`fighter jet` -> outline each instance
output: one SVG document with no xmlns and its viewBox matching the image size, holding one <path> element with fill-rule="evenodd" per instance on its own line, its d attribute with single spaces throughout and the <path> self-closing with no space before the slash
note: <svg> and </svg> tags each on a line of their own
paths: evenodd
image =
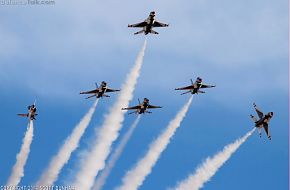
<svg viewBox="0 0 290 190">
<path fill-rule="evenodd" d="M 259 132 L 259 136 L 261 137 L 261 133 L 262 127 L 263 127 L 266 133 L 269 140 L 271 140 L 271 136 L 269 130 L 269 125 L 268 125 L 270 120 L 273 116 L 274 113 L 272 112 L 270 112 L 265 115 L 264 115 L 262 111 L 260 111 L 260 108 L 259 110 L 254 102 L 253 105 L 258 115 L 259 119 L 259 121 L 255 116 L 251 115 L 250 116 L 255 123 L 255 127 L 257 127 Z"/>
<path fill-rule="evenodd" d="M 108 92 L 112 92 L 121 91 L 116 89 L 111 89 L 107 87 L 107 83 L 104 81 L 103 80 L 99 88 L 97 83 L 95 83 L 96 87 L 96 89 L 94 90 L 82 92 L 79 93 L 82 94 L 94 94 L 90 96 L 85 99 L 91 98 L 95 96 L 97 97 L 95 98 L 106 97 L 111 97 L 108 95 L 104 93 Z"/>
<path fill-rule="evenodd" d="M 145 98 L 144 99 L 143 103 L 142 104 L 138 98 L 139 104 L 139 105 L 131 107 L 126 108 L 122 108 L 122 110 L 136 110 L 127 114 L 134 114 L 132 113 L 140 114 L 149 113 L 153 113 L 149 111 L 146 110 L 148 109 L 159 108 L 163 108 L 159 106 L 154 106 L 149 104 L 149 99 Z"/>
<path fill-rule="evenodd" d="M 189 93 L 193 94 L 204 93 L 206 92 L 200 90 L 200 88 L 211 88 L 216 86 L 214 85 L 210 85 L 202 84 L 202 79 L 200 77 L 196 77 L 198 78 L 196 79 L 195 84 L 191 78 L 191 83 L 193 83 L 189 86 L 179 88 L 175 88 L 175 90 L 189 90 L 185 92 L 181 94 L 181 95 Z"/>
<path fill-rule="evenodd" d="M 147 19 L 144 21 L 140 23 L 130 25 L 129 23 L 128 27 L 137 27 L 144 28 L 140 31 L 133 34 L 137 35 L 136 34 L 144 33 L 146 36 L 148 33 L 157 34 L 159 33 L 151 29 L 154 27 L 168 27 L 169 25 L 170 24 L 166 24 L 156 21 L 154 17 L 155 17 L 155 11 L 151 11 Z"/>
<path fill-rule="evenodd" d="M 35 104 L 37 103 L 33 102 L 35 103 L 29 106 L 28 107 L 28 113 L 26 114 L 16 114 L 19 116 L 26 117 L 30 119 L 31 120 L 36 120 L 36 118 L 35 118 L 38 114 L 36 113 L 37 109 L 36 110 L 36 106 Z"/>
</svg>

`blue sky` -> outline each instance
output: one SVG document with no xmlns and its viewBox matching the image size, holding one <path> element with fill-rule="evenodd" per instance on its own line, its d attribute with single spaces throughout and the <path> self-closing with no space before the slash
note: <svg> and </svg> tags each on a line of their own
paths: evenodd
<svg viewBox="0 0 290 190">
<path fill-rule="evenodd" d="M 36 181 L 64 140 L 93 103 L 77 93 L 93 88 L 95 82 L 107 81 L 112 87 L 118 88 L 125 79 L 126 74 L 130 70 L 145 39 L 144 35 L 134 36 L 135 29 L 127 28 L 127 24 L 141 21 L 147 17 L 150 11 L 156 10 L 158 20 L 169 23 L 171 27 L 158 29 L 160 35 L 147 37 L 147 48 L 145 54 L 143 67 L 131 105 L 137 103 L 137 98 L 149 97 L 152 104 L 162 105 L 164 108 L 142 118 L 132 138 L 108 180 L 104 189 L 111 189 L 120 183 L 123 176 L 146 151 L 148 146 L 167 125 L 187 100 L 188 96 L 181 96 L 172 89 L 189 84 L 189 78 L 203 77 L 205 83 L 216 84 L 216 88 L 210 89 L 204 94 L 194 97 L 193 103 L 187 115 L 170 144 L 140 189 L 165 189 L 172 186 L 192 172 L 208 156 L 212 156 L 226 145 L 250 130 L 252 125 L 249 115 L 255 113 L 251 105 L 254 100 L 264 112 L 273 111 L 275 115 L 271 123 L 272 142 L 264 137 L 260 139 L 257 133 L 250 137 L 232 157 L 206 185 L 203 189 L 288 189 L 288 121 L 289 117 L 288 104 L 288 1 L 250 0 L 237 1 L 223 0 L 212 2 L 207 0 L 181 1 L 134 1 L 128 0 L 120 2 L 104 1 L 65 1 L 55 0 L 55 6 L 0 6 L 0 73 L 1 105 L 0 172 L 0 184 L 5 184 L 18 153 L 27 124 L 25 119 L 16 117 L 16 113 L 27 111 L 26 107 L 36 99 L 39 113 L 35 126 L 35 134 L 25 172 L 21 184 L 31 184 Z M 100 101 L 92 121 L 81 141 L 80 146 L 62 172 L 58 184 L 64 184 L 73 176 L 78 164 L 78 156 L 87 148 L 94 137 L 92 132 L 102 124 L 104 115 L 115 101 L 117 94 L 113 94 L 111 98 Z M 133 121 L 135 116 L 127 116 L 121 134 L 123 134 Z"/>
</svg>

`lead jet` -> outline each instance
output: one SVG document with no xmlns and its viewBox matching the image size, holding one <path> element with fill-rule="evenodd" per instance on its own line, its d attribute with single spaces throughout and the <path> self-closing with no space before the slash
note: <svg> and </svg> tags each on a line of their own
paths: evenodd
<svg viewBox="0 0 290 190">
<path fill-rule="evenodd" d="M 85 99 L 91 98 L 95 96 L 97 97 L 95 98 L 106 97 L 111 97 L 108 95 L 104 93 L 108 92 L 112 92 L 121 91 L 117 89 L 111 89 L 107 87 L 107 83 L 104 81 L 103 80 L 99 88 L 97 83 L 95 83 L 96 85 L 96 89 L 94 90 L 82 92 L 79 93 L 82 94 L 94 94 L 90 96 Z"/>
<path fill-rule="evenodd" d="M 135 36 L 137 34 L 144 33 L 146 36 L 148 33 L 157 34 L 159 33 L 153 30 L 152 29 L 152 28 L 157 27 L 167 27 L 170 25 L 168 24 L 167 24 L 156 21 L 154 17 L 155 17 L 155 11 L 154 11 L 150 12 L 150 13 L 148 17 L 145 21 L 135 24 L 130 25 L 129 23 L 128 27 L 136 27 L 143 28 L 142 30 L 135 33 L 134 32 Z"/>
<path fill-rule="evenodd" d="M 204 93 L 206 92 L 200 90 L 200 88 L 211 88 L 216 86 L 214 85 L 207 85 L 202 83 L 202 79 L 199 77 L 198 76 L 196 80 L 194 83 L 192 79 L 190 80 L 192 84 L 189 86 L 179 88 L 175 88 L 175 90 L 189 90 L 185 92 L 181 94 L 181 95 L 189 93 L 193 94 Z"/>
<path fill-rule="evenodd" d="M 26 114 L 16 114 L 19 116 L 26 117 L 30 119 L 31 120 L 36 120 L 36 118 L 35 118 L 38 114 L 36 113 L 37 109 L 36 110 L 36 106 L 35 104 L 37 103 L 33 102 L 35 103 L 29 106 L 28 107 L 28 113 Z"/>
<path fill-rule="evenodd" d="M 149 99 L 145 98 L 144 99 L 143 103 L 142 104 L 138 98 L 139 104 L 139 105 L 131 107 L 126 108 L 122 108 L 122 110 L 136 110 L 127 114 L 134 114 L 132 113 L 140 114 L 149 113 L 153 113 L 149 111 L 146 110 L 148 109 L 159 108 L 163 108 L 159 106 L 154 106 L 149 104 Z"/>
<path fill-rule="evenodd" d="M 269 122 L 271 118 L 272 118 L 274 113 L 272 112 L 270 112 L 265 115 L 264 114 L 260 109 L 259 110 L 254 102 L 253 105 L 258 115 L 259 119 L 259 121 L 255 116 L 251 115 L 250 116 L 255 123 L 255 127 L 258 128 L 259 135 L 261 138 L 261 131 L 263 127 L 265 131 L 269 140 L 271 140 L 271 136 L 269 130 Z"/>
</svg>

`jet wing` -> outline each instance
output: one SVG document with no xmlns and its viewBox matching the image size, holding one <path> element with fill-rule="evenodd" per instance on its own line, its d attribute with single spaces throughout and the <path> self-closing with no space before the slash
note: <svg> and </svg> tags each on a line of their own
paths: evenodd
<svg viewBox="0 0 290 190">
<path fill-rule="evenodd" d="M 179 88 L 174 89 L 176 90 L 189 90 L 194 88 L 193 85 L 188 86 Z"/>
<path fill-rule="evenodd" d="M 121 90 L 113 89 L 109 89 L 109 88 L 105 91 L 108 92 L 114 92 L 119 91 Z"/>
<path fill-rule="evenodd" d="M 128 25 L 128 27 L 145 27 L 147 24 L 147 22 L 143 21 L 145 22 L 141 22 L 136 24 Z"/>
<path fill-rule="evenodd" d="M 28 114 L 17 114 L 18 116 L 27 117 L 28 117 Z"/>
<path fill-rule="evenodd" d="M 214 85 L 209 85 L 203 84 L 199 87 L 202 88 L 211 88 L 216 86 Z"/>
<path fill-rule="evenodd" d="M 159 108 L 163 108 L 159 106 L 150 105 L 149 104 L 147 108 L 150 109 Z"/>
<path fill-rule="evenodd" d="M 258 109 L 257 106 L 254 106 L 255 109 L 260 119 L 263 118 L 264 115 L 263 112 Z"/>
<path fill-rule="evenodd" d="M 135 106 L 126 108 L 122 108 L 122 110 L 128 110 L 141 109 L 141 106 L 139 105 L 137 106 Z"/>
<path fill-rule="evenodd" d="M 267 123 L 265 123 L 264 122 L 263 127 L 269 139 L 270 138 L 271 138 L 269 130 L 269 127 Z"/>
<path fill-rule="evenodd" d="M 156 21 L 155 21 L 152 26 L 155 27 L 167 27 L 170 25 L 167 24 Z"/>
<path fill-rule="evenodd" d="M 99 91 L 99 89 L 96 89 L 94 90 L 82 92 L 79 93 L 81 94 L 89 94 L 98 93 Z"/>
</svg>

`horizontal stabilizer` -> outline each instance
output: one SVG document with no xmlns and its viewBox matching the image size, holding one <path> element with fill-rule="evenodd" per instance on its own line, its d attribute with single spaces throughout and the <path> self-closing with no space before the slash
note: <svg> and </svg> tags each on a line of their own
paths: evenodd
<svg viewBox="0 0 290 190">
<path fill-rule="evenodd" d="M 143 30 L 139 31 L 133 34 L 136 35 L 144 32 L 146 30 Z"/>
<path fill-rule="evenodd" d="M 85 98 L 87 99 L 91 98 L 97 95 L 95 94 L 93 95 L 92 95 L 88 97 Z"/>
<path fill-rule="evenodd" d="M 103 94 L 103 97 L 111 97 L 109 95 L 105 94 Z"/>
<path fill-rule="evenodd" d="M 134 111 L 133 112 L 129 112 L 128 115 L 133 114 L 138 112 Z"/>
<path fill-rule="evenodd" d="M 190 91 L 188 91 L 186 92 L 180 94 L 182 95 L 192 92 Z"/>
<path fill-rule="evenodd" d="M 150 33 L 155 34 L 159 34 L 159 33 L 153 30 L 151 30 Z"/>
<path fill-rule="evenodd" d="M 18 116 L 27 117 L 30 115 L 28 114 L 17 114 Z"/>
</svg>

